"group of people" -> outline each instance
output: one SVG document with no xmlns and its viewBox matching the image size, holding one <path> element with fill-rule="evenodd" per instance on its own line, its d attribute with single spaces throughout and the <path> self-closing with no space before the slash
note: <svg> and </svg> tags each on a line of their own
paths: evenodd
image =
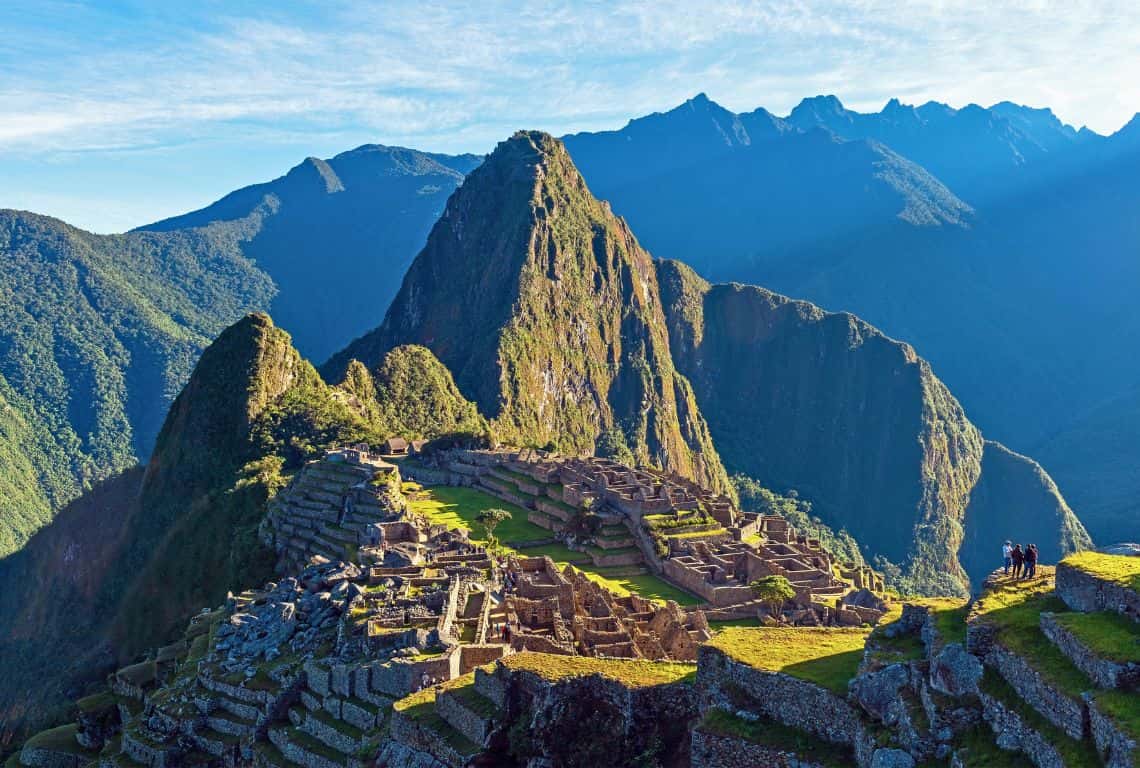
<svg viewBox="0 0 1140 768">
<path fill-rule="evenodd" d="M 1011 575 L 1015 578 L 1029 579 L 1035 577 L 1038 558 L 1038 549 L 1036 544 L 1028 544 L 1023 548 L 1021 544 L 1014 545 L 1008 539 L 1003 545 L 1004 575 Z"/>
</svg>

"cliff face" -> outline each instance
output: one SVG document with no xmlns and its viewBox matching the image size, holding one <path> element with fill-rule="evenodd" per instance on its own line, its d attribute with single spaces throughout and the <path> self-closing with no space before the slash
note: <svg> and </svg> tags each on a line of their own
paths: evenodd
<svg viewBox="0 0 1140 768">
<path fill-rule="evenodd" d="M 727 480 L 688 382 L 674 367 L 652 259 L 638 244 L 626 225 L 590 193 L 560 142 L 545 134 L 521 132 L 499 146 L 452 197 L 407 276 L 382 325 L 329 362 L 325 374 L 338 379 L 353 357 L 373 368 L 390 348 L 409 343 L 427 346 L 454 373 L 459 389 L 493 419 L 492 428 L 503 441 L 539 445 L 551 443 L 564 452 L 593 451 L 599 435 L 617 426 L 636 457 L 727 490 Z"/>
<path fill-rule="evenodd" d="M 774 488 L 794 488 L 814 502 L 816 512 L 828 524 L 849 529 L 870 556 L 881 555 L 902 567 L 906 587 L 944 593 L 958 592 L 993 568 L 994 559 L 972 544 L 961 552 L 968 524 L 977 537 L 1035 536 L 1052 544 L 1047 559 L 1087 544 L 1089 539 L 1045 473 L 1033 463 L 983 439 L 955 399 L 910 346 L 892 340 L 851 315 L 827 313 L 806 302 L 793 301 L 756 287 L 709 284 L 680 263 L 665 261 L 657 265 L 676 365 L 691 381 L 716 443 L 729 469 L 747 474 Z"/>
<path fill-rule="evenodd" d="M 1037 462 L 1014 452 L 999 443 L 986 440 L 984 447 L 981 477 L 972 491 L 965 522 L 965 538 L 960 554 L 962 563 L 970 574 L 986 573 L 994 568 L 1003 540 L 1009 539 L 1021 544 L 1037 543 L 1042 563 L 1054 563 L 1073 551 L 1092 548 L 1092 540 L 1081 522 L 1071 510 L 1054 482 Z"/>
</svg>

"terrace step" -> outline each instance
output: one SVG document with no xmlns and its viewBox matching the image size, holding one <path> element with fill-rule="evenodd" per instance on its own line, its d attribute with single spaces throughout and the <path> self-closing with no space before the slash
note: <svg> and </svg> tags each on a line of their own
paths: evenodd
<svg viewBox="0 0 1140 768">
<path fill-rule="evenodd" d="M 330 749 L 325 745 L 308 734 L 295 727 L 282 727 L 270 729 L 268 734 L 270 742 L 288 763 L 306 768 L 346 768 L 348 759 L 342 754 Z"/>
</svg>

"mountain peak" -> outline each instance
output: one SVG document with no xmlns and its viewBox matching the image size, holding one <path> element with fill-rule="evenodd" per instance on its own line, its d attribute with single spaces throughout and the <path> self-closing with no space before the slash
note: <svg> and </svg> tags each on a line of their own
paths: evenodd
<svg viewBox="0 0 1140 768">
<path fill-rule="evenodd" d="M 790 114 L 789 119 L 800 113 L 808 113 L 821 116 L 828 115 L 843 115 L 848 111 L 837 96 L 829 94 L 803 98 Z"/>
<path fill-rule="evenodd" d="M 373 368 L 391 348 L 414 343 L 429 348 L 454 375 L 458 388 L 490 418 L 497 438 L 511 445 L 552 445 L 565 453 L 592 453 L 603 434 L 619 433 L 638 461 L 666 468 L 727 491 L 728 482 L 689 387 L 673 366 L 651 257 L 639 245 L 626 224 L 590 193 L 562 142 L 541 131 L 518 131 L 498 146 L 453 195 L 411 267 L 381 326 L 329 361 L 324 372 L 337 381 L 352 358 Z"/>
</svg>

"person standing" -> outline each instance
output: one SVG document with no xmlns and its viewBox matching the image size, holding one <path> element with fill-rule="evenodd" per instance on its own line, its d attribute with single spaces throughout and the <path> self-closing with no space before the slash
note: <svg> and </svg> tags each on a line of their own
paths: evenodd
<svg viewBox="0 0 1140 768">
<path fill-rule="evenodd" d="M 1024 578 L 1029 579 L 1035 577 L 1038 554 L 1037 546 L 1034 544 L 1029 544 L 1026 549 L 1025 554 L 1025 574 Z"/>
<path fill-rule="evenodd" d="M 1011 541 L 1006 540 L 1002 548 L 1004 568 L 1004 575 L 1009 576 L 1012 565 L 1012 552 L 1013 550 Z"/>
<path fill-rule="evenodd" d="M 1012 548 L 1011 557 L 1013 568 L 1013 576 L 1015 579 L 1021 576 L 1024 560 L 1024 553 L 1019 543 Z"/>
</svg>

